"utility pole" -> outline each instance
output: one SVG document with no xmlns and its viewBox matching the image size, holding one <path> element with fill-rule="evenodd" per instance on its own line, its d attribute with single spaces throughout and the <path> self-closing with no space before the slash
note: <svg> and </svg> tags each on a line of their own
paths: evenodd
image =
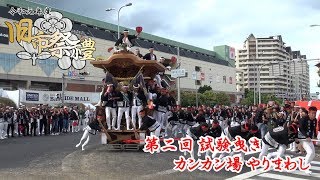
<svg viewBox="0 0 320 180">
<path fill-rule="evenodd" d="M 180 84 L 180 77 L 178 77 L 177 80 L 177 96 L 178 100 L 177 104 L 180 105 L 181 105 L 181 99 Z M 178 46 L 177 48 L 177 57 L 178 55 L 177 62 L 178 66 L 179 64 L 179 70 L 181 66 L 180 61 L 180 50 Z"/>
<path fill-rule="evenodd" d="M 61 100 L 63 105 L 64 105 L 65 93 L 65 75 L 66 74 L 62 73 L 62 99 Z"/>
<path fill-rule="evenodd" d="M 199 103 L 198 102 L 198 88 L 196 83 L 195 82 L 196 88 L 196 107 L 198 108 Z"/>
</svg>

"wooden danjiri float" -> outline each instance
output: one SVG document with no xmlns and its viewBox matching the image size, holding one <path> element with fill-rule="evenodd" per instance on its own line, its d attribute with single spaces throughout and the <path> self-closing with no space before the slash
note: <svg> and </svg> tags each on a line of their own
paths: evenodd
<svg viewBox="0 0 320 180">
<path fill-rule="evenodd" d="M 144 80 L 152 79 L 160 72 L 164 72 L 166 68 L 160 63 L 154 60 L 144 60 L 140 58 L 130 51 L 123 47 L 123 50 L 115 52 L 106 60 L 91 61 L 91 63 L 94 67 L 99 68 L 106 73 L 110 73 L 118 83 L 125 82 L 131 82 L 135 79 L 137 75 L 142 73 Z M 105 109 L 101 105 L 97 105 L 96 110 L 97 116 L 100 121 L 100 125 L 104 127 L 104 129 L 107 139 L 107 145 L 108 149 L 119 150 L 138 150 L 142 148 L 144 144 L 144 140 L 146 136 L 146 132 L 137 130 L 128 130 L 122 125 L 120 130 L 108 130 L 106 123 Z M 121 124 L 126 121 L 124 116 L 123 116 Z"/>
</svg>

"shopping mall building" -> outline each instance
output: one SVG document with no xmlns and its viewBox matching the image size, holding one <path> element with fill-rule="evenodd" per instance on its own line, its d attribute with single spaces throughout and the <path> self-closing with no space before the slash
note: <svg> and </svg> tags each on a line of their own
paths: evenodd
<svg viewBox="0 0 320 180">
<path fill-rule="evenodd" d="M 2 0 L 0 3 L 0 88 L 8 90 L 24 89 L 37 90 L 58 91 L 62 89 L 62 77 L 65 73 L 65 90 L 69 91 L 92 92 L 97 92 L 101 91 L 101 81 L 104 76 L 104 72 L 100 69 L 95 68 L 91 65 L 89 60 L 86 60 L 86 66 L 80 70 L 75 70 L 71 68 L 68 70 L 62 70 L 58 65 L 57 58 L 53 57 L 43 60 L 39 58 L 33 61 L 31 55 L 29 60 L 23 60 L 17 57 L 17 53 L 25 51 L 25 48 L 18 44 L 15 37 L 14 42 L 10 42 L 10 23 L 15 31 L 17 26 L 13 22 L 17 23 L 23 19 L 32 19 L 32 23 L 44 16 L 32 10 L 39 9 L 45 11 L 45 6 L 22 0 Z M 234 48 L 227 46 L 220 46 L 214 47 L 214 51 L 207 50 L 149 34 L 142 32 L 138 39 L 136 39 L 134 48 L 139 48 L 142 55 L 146 54 L 150 46 L 154 47 L 157 57 L 163 57 L 167 59 L 174 57 L 178 57 L 178 48 L 181 65 L 180 68 L 186 70 L 186 77 L 181 78 L 180 86 L 182 90 L 186 90 L 193 91 L 200 86 L 207 85 L 211 86 L 214 91 L 221 92 L 225 92 L 229 94 L 237 94 L 236 85 L 235 52 Z M 93 19 L 51 8 L 51 11 L 56 11 L 61 13 L 64 18 L 72 20 L 72 34 L 74 34 L 80 39 L 86 39 L 91 38 L 95 43 L 95 50 L 93 53 L 94 60 L 106 59 L 113 53 L 106 50 L 114 46 L 117 36 L 117 26 L 112 24 Z M 174 86 L 176 79 L 170 77 L 170 72 L 166 72 L 166 81 Z M 129 30 L 132 35 L 136 30 Z M 21 31 L 14 34 L 16 36 L 22 32 Z M 121 32 L 125 27 L 120 27 Z M 87 75 L 80 75 L 87 72 Z"/>
</svg>

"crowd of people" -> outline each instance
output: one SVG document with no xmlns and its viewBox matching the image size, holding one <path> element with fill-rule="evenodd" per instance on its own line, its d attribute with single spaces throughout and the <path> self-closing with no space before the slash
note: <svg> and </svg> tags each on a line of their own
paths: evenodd
<svg viewBox="0 0 320 180">
<path fill-rule="evenodd" d="M 196 141 L 205 136 L 212 136 L 213 138 L 222 137 L 227 137 L 231 142 L 237 135 L 248 141 L 252 137 L 256 137 L 262 140 L 262 148 L 259 157 L 261 160 L 265 155 L 268 158 L 277 157 L 283 157 L 286 150 L 298 153 L 305 153 L 305 163 L 308 164 L 315 158 L 315 140 L 320 140 L 320 121 L 316 119 L 317 108 L 312 106 L 307 109 L 297 106 L 293 103 L 286 102 L 284 106 L 280 106 L 271 101 L 269 104 L 248 107 L 240 106 L 229 107 L 225 106 L 220 106 L 208 107 L 204 106 L 197 108 L 192 107 L 184 108 L 179 107 L 172 109 L 172 115 L 169 115 L 168 121 L 171 125 L 172 137 L 176 137 L 179 132 L 184 136 L 188 135 Z M 278 149 L 274 152 L 268 153 L 270 148 Z M 224 158 L 227 153 L 222 153 L 218 158 Z M 217 153 L 213 153 L 212 158 L 216 157 Z M 244 153 L 241 153 L 242 160 L 244 160 Z M 307 174 L 311 174 L 311 171 L 306 171 Z M 191 156 L 195 157 L 192 151 Z M 233 151 L 230 155 L 234 153 Z"/>
<path fill-rule="evenodd" d="M 310 163 L 315 157 L 315 152 L 314 139 L 320 139 L 320 121 L 316 119 L 317 108 L 313 106 L 307 109 L 295 105 L 295 103 L 286 101 L 282 107 L 271 100 L 268 104 L 249 106 L 235 106 L 231 107 L 220 105 L 213 106 L 189 107 L 182 107 L 176 104 L 174 97 L 174 91 L 170 92 L 165 88 L 160 86 L 156 79 L 148 81 L 146 84 L 134 84 L 130 90 L 130 86 L 123 84 L 116 86 L 105 81 L 105 88 L 101 94 L 101 105 L 105 110 L 107 125 L 108 130 L 121 130 L 121 122 L 123 114 L 125 112 L 126 126 L 126 130 L 146 130 L 147 134 L 154 135 L 158 137 L 172 137 L 176 138 L 190 136 L 196 141 L 205 136 L 211 136 L 214 138 L 225 136 L 231 141 L 238 135 L 248 141 L 252 137 L 256 137 L 262 140 L 262 149 L 259 158 L 262 159 L 265 155 L 269 158 L 276 156 L 283 156 L 286 150 L 306 154 L 305 161 L 306 164 Z M 274 148 L 278 150 L 272 153 L 268 153 L 269 148 Z M 219 158 L 225 157 L 227 153 L 221 153 Z M 244 161 L 244 155 L 242 152 L 241 155 Z M 306 171 L 309 175 L 312 171 Z M 138 116 L 138 126 L 136 122 Z M 193 152 L 190 156 L 194 157 Z M 215 152 L 212 157 L 217 155 Z"/>
<path fill-rule="evenodd" d="M 63 106 L 65 107 L 51 107 L 47 105 L 39 105 L 35 107 L 27 107 L 23 105 L 18 108 L 0 105 L 0 139 L 10 138 L 18 136 L 31 136 L 54 135 L 59 135 L 60 133 L 77 132 L 79 131 L 95 118 L 95 111 L 86 107 L 84 111 L 76 106 L 72 107 Z"/>
</svg>

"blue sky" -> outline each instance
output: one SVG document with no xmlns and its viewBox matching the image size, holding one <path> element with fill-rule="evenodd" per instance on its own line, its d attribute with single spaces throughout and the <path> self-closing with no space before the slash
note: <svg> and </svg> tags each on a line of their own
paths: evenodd
<svg viewBox="0 0 320 180">
<path fill-rule="evenodd" d="M 312 24 L 320 24 L 320 0 L 231 0 L 158 0 L 160 1 L 148 0 L 60 0 L 30 0 L 43 4 L 111 23 L 117 24 L 117 11 L 106 12 L 105 8 L 119 8 L 130 1 L 133 5 L 122 9 L 120 15 L 120 21 L 121 25 L 131 28 L 138 26 L 143 26 L 143 31 L 153 34 L 196 46 L 206 49 L 213 50 L 213 46 L 222 45 L 226 44 L 234 47 L 237 49 L 242 47 L 245 40 L 251 32 L 257 37 L 266 37 L 274 35 L 281 35 L 287 46 L 291 46 L 293 50 L 300 50 L 302 54 L 306 54 L 308 59 L 313 58 L 320 58 L 320 27 L 308 27 Z M 316 62 L 310 62 L 310 84 L 311 92 L 315 92 L 320 91 L 316 84 L 320 79 L 317 74 Z"/>
</svg>

